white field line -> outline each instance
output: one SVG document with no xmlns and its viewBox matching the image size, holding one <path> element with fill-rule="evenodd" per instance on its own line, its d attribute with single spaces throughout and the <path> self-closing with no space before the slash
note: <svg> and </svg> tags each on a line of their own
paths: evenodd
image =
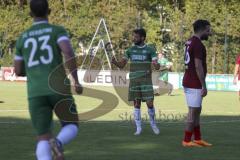
<svg viewBox="0 0 240 160">
<path fill-rule="evenodd" d="M 222 113 L 227 114 L 240 115 L 240 112 L 231 112 L 215 111 L 204 111 L 203 110 L 202 115 L 209 113 L 219 113 L 224 114 Z M 28 109 L 21 109 L 23 110 L 15 109 L 17 110 L 13 109 L 14 110 L 8 109 L 0 109 L 0 113 L 3 112 L 29 112 Z M 171 110 L 167 109 L 167 110 L 162 109 L 162 110 L 160 109 L 158 110 L 156 110 L 156 114 L 159 111 L 164 112 L 162 111 L 167 112 L 174 112 L 181 113 L 185 114 L 182 112 L 177 111 L 179 110 Z M 111 111 L 129 111 L 129 109 L 118 109 L 115 108 L 115 109 Z M 93 109 L 81 109 L 77 108 L 79 112 L 80 111 L 90 111 Z M 97 109 L 100 110 L 110 110 L 108 109 Z M 131 108 L 130 111 L 131 113 Z"/>
<path fill-rule="evenodd" d="M 6 110 L 2 109 L 4 110 L 0 110 L 0 112 L 28 112 L 28 110 L 27 109 L 23 110 L 8 110 L 10 109 Z"/>
<path fill-rule="evenodd" d="M 4 110 L 6 109 L 0 109 L 0 112 L 28 112 L 28 110 L 27 109 L 23 110 L 15 109 L 17 110 L 13 109 L 13 110 L 8 109 Z M 80 111 L 90 111 L 96 108 L 90 109 L 81 109 L 77 108 L 79 112 Z M 129 109 L 115 109 L 112 111 L 129 111 Z M 177 112 L 177 110 L 160 110 L 158 111 L 162 111 L 171 112 L 172 111 L 173 112 Z M 108 109 L 97 109 L 100 110 L 110 110 Z"/>
<path fill-rule="evenodd" d="M 234 123 L 238 123 L 240 122 L 240 118 L 239 120 L 226 120 L 220 121 L 222 120 L 218 121 L 202 121 L 201 124 L 213 124 Z M 31 124 L 30 121 L 26 121 L 22 120 L 24 121 L 3 121 L 1 122 L 0 120 L 0 124 L 27 124 L 27 123 Z M 80 122 L 81 123 L 97 123 L 101 124 L 101 123 L 105 124 L 114 122 L 114 120 L 104 121 L 98 120 L 100 121 L 95 120 L 94 121 Z M 156 123 L 161 124 L 181 124 L 181 125 L 185 123 L 183 121 L 171 122 L 158 122 L 160 121 L 156 122 Z M 129 126 L 127 125 L 132 124 L 134 123 L 131 121 L 121 121 L 123 122 L 117 121 L 119 125 Z M 144 121 L 143 124 L 147 124 L 148 126 L 148 122 Z"/>
</svg>

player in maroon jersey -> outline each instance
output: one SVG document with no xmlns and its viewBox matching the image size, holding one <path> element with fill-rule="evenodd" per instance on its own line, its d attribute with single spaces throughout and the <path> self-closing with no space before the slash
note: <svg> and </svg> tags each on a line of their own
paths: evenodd
<svg viewBox="0 0 240 160">
<path fill-rule="evenodd" d="M 239 54 L 236 59 L 236 63 L 234 73 L 234 79 L 233 83 L 238 86 L 238 90 L 239 100 L 240 102 L 240 54 Z"/>
<path fill-rule="evenodd" d="M 206 55 L 206 49 L 202 41 L 204 40 L 208 40 L 208 38 L 211 34 L 211 28 L 210 24 L 207 20 L 203 20 L 199 19 L 193 23 L 194 34 L 185 44 L 185 56 L 184 58 L 186 67 L 183 79 L 183 86 L 187 104 L 189 108 L 186 124 L 184 141 L 183 139 L 182 144 L 185 147 L 190 147 L 195 146 L 199 147 L 204 146 L 212 146 L 208 142 L 201 140 L 200 121 L 200 115 L 202 107 L 202 100 L 207 94 L 207 89 L 205 80 L 207 72 Z M 192 137 L 194 134 L 194 139 L 192 142 Z"/>
</svg>

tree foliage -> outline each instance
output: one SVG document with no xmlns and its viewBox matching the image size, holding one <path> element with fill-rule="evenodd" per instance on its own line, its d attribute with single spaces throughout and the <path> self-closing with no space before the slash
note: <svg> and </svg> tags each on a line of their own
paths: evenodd
<svg viewBox="0 0 240 160">
<path fill-rule="evenodd" d="M 205 0 L 203 1 L 195 0 L 108 0 L 48 0 L 52 11 L 49 20 L 53 23 L 65 26 L 70 33 L 74 48 L 78 54 L 80 51 L 78 43 L 81 42 L 85 48 L 88 48 L 97 26 L 101 18 L 105 18 L 110 34 L 111 38 L 114 44 L 119 44 L 123 41 L 126 41 L 127 46 L 131 45 L 131 40 L 132 30 L 137 27 L 144 27 L 147 31 L 147 41 L 155 46 L 159 52 L 163 50 L 174 64 L 174 71 L 183 71 L 183 49 L 185 41 L 193 34 L 192 29 L 192 23 L 197 19 L 206 19 L 210 21 L 214 33 L 208 42 L 205 42 L 208 53 L 208 73 L 232 73 L 233 68 L 236 55 L 240 52 L 240 9 L 240 0 L 221 0 L 217 1 L 211 0 Z M 12 59 L 16 40 L 21 32 L 31 25 L 32 20 L 29 14 L 29 8 L 26 0 L 0 0 L 0 44 L 1 50 L 4 55 L 0 60 L 1 66 L 8 66 L 12 65 Z M 118 48 L 115 48 L 117 54 L 122 54 Z"/>
</svg>

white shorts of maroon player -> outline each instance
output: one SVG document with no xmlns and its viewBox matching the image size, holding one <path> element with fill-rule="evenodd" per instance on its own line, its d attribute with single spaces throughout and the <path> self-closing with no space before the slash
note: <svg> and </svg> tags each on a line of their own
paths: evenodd
<svg viewBox="0 0 240 160">
<path fill-rule="evenodd" d="M 203 99 L 201 94 L 202 90 L 203 89 L 199 89 L 189 88 L 184 87 L 184 91 L 187 104 L 190 107 L 197 108 L 202 106 L 202 99 Z"/>
</svg>

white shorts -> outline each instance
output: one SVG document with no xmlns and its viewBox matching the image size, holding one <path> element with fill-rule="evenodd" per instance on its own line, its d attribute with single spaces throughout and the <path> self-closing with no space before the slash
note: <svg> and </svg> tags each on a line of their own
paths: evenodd
<svg viewBox="0 0 240 160">
<path fill-rule="evenodd" d="M 202 99 L 203 99 L 201 94 L 202 90 L 203 89 L 199 89 L 189 88 L 184 87 L 184 91 L 187 104 L 190 107 L 194 107 L 192 108 L 201 107 L 202 105 Z"/>
</svg>

